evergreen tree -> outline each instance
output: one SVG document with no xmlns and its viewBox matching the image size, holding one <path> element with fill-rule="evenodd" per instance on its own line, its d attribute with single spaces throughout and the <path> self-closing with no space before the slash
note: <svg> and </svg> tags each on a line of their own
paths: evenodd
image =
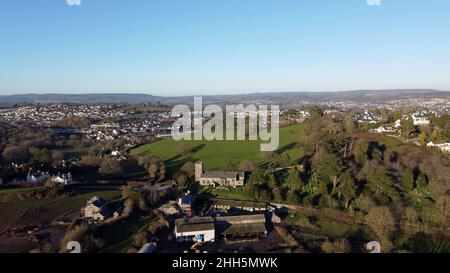
<svg viewBox="0 0 450 273">
<path fill-rule="evenodd" d="M 329 184 L 333 185 L 332 186 L 332 191 L 334 191 L 339 181 L 340 177 L 343 167 L 339 159 L 334 154 L 330 154 L 323 150 L 315 155 L 312 162 L 312 169 L 320 183 L 320 187 L 323 194 L 328 193 L 327 189 Z"/>
<path fill-rule="evenodd" d="M 409 117 L 406 119 L 401 120 L 401 128 L 402 136 L 408 140 L 409 140 L 410 135 L 415 132 L 415 127 L 412 118 Z"/>
<path fill-rule="evenodd" d="M 337 188 L 338 196 L 340 198 L 342 197 L 344 201 L 344 207 L 348 209 L 349 201 L 356 197 L 357 189 L 357 187 L 353 178 L 351 171 L 346 171 L 341 177 L 340 183 L 339 184 Z"/>
<path fill-rule="evenodd" d="M 301 179 L 298 171 L 292 168 L 292 169 L 289 170 L 288 175 L 285 181 L 284 182 L 283 187 L 287 188 L 289 191 L 296 192 L 301 189 L 301 188 L 304 184 Z"/>
<path fill-rule="evenodd" d="M 411 169 L 409 168 L 407 168 L 404 172 L 401 181 L 401 183 L 403 187 L 406 192 L 412 191 L 414 188 L 414 175 Z"/>
<path fill-rule="evenodd" d="M 359 140 L 355 143 L 353 152 L 355 161 L 359 166 L 364 166 L 364 165 L 368 159 L 368 152 L 369 146 L 367 142 L 360 140 Z"/>
<path fill-rule="evenodd" d="M 419 174 L 417 178 L 416 183 L 417 187 L 422 187 L 420 188 L 426 187 L 428 183 L 427 184 L 427 179 L 425 175 L 423 174 Z"/>
</svg>

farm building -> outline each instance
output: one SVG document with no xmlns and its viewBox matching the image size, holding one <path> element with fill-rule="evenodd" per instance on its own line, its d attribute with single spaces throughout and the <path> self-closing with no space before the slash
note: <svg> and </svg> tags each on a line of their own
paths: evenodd
<svg viewBox="0 0 450 273">
<path fill-rule="evenodd" d="M 176 219 L 175 223 L 175 233 L 177 242 L 193 241 L 200 242 L 214 242 L 215 238 L 215 232 L 214 219 L 211 217 L 195 217 L 191 218 Z"/>
<path fill-rule="evenodd" d="M 234 209 L 252 212 L 256 212 L 265 211 L 267 210 L 267 203 L 250 201 L 244 201 L 234 200 L 215 198 L 210 198 L 212 199 L 208 199 L 213 202 L 212 203 L 211 207 L 215 209 L 226 210 L 230 210 Z"/>
<path fill-rule="evenodd" d="M 218 217 L 215 219 L 216 223 L 216 231 L 219 237 L 223 237 L 225 241 L 232 241 L 249 240 L 258 239 L 266 237 L 267 233 L 266 222 L 266 218 L 264 214 L 257 214 L 253 215 L 230 216 L 222 217 Z"/>
<path fill-rule="evenodd" d="M 213 217 L 198 217 L 179 219 L 175 221 L 175 230 L 177 242 L 193 241 L 212 242 L 217 238 L 222 238 L 226 241 L 232 241 L 251 240 L 263 238 L 267 235 L 266 218 L 264 214 L 251 215 L 230 216 L 211 218 Z"/>
<path fill-rule="evenodd" d="M 198 182 L 201 186 L 216 187 L 240 187 L 244 186 L 245 180 L 245 172 L 223 171 L 219 171 L 203 172 L 203 166 L 202 162 L 197 162 L 195 165 L 195 181 Z"/>
</svg>

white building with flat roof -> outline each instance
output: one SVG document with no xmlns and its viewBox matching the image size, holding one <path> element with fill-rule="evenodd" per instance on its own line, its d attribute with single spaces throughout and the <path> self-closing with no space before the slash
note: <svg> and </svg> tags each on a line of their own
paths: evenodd
<svg viewBox="0 0 450 273">
<path fill-rule="evenodd" d="M 214 219 L 211 217 L 194 217 L 190 218 L 177 219 L 175 222 L 175 233 L 177 242 L 215 242 L 215 230 Z"/>
</svg>

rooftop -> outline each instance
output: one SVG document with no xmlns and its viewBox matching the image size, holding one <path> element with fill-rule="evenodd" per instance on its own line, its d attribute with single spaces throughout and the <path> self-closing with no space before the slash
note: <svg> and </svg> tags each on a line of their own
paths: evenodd
<svg viewBox="0 0 450 273">
<path fill-rule="evenodd" d="M 188 232 L 197 231 L 210 230 L 214 230 L 214 219 L 211 217 L 192 217 L 194 218 L 190 218 L 176 219 L 175 224 L 177 232 Z"/>
<path fill-rule="evenodd" d="M 266 233 L 267 231 L 266 227 L 264 223 L 255 223 L 251 224 L 235 224 L 231 225 L 223 230 L 218 232 L 224 235 L 228 235 L 241 236 L 247 234 L 257 234 Z"/>
<path fill-rule="evenodd" d="M 226 223 L 234 225 L 235 224 L 248 224 L 261 223 L 265 223 L 266 219 L 264 214 L 255 214 L 251 215 L 247 215 L 231 216 L 217 217 L 215 218 L 218 223 Z"/>
<path fill-rule="evenodd" d="M 212 178 L 231 179 L 239 179 L 239 177 L 244 177 L 244 173 L 243 172 L 227 171 L 206 171 L 208 172 L 204 172 L 201 176 L 203 178 Z"/>
<path fill-rule="evenodd" d="M 223 206 L 238 207 L 245 207 L 262 208 L 266 208 L 268 204 L 263 202 L 247 201 L 233 200 L 216 198 L 212 198 L 210 199 L 214 204 L 215 205 Z"/>
</svg>

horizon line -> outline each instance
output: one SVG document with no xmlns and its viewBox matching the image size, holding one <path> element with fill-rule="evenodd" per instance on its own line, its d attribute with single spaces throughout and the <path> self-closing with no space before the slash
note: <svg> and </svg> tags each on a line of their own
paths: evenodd
<svg viewBox="0 0 450 273">
<path fill-rule="evenodd" d="M 157 97 L 163 97 L 167 98 L 174 97 L 185 97 L 208 96 L 236 96 L 241 95 L 264 94 L 271 94 L 302 93 L 332 93 L 355 92 L 394 91 L 417 91 L 440 92 L 450 92 L 450 90 L 439 89 L 429 88 L 385 88 L 381 89 L 358 89 L 344 90 L 322 91 L 312 91 L 308 90 L 296 91 L 258 91 L 238 92 L 236 93 L 232 92 L 228 94 L 224 93 L 210 94 L 197 94 L 175 95 L 166 96 L 158 95 L 148 92 L 135 92 L 117 91 L 83 92 L 85 91 L 73 92 L 69 91 L 69 92 L 64 91 L 60 92 L 35 92 L 13 93 L 0 94 L 0 97 L 13 96 L 41 95 L 115 95 L 113 94 L 122 95 L 145 95 Z"/>
</svg>

